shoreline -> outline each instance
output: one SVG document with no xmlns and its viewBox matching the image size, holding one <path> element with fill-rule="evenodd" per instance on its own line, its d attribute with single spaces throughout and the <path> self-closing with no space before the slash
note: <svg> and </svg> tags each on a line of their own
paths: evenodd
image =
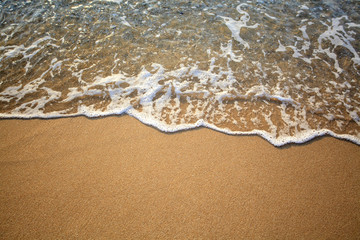
<svg viewBox="0 0 360 240">
<path fill-rule="evenodd" d="M 328 136 L 318 137 L 303 144 L 290 144 L 280 147 L 275 147 L 259 136 L 233 136 L 202 127 L 173 133 L 165 133 L 148 126 L 128 115 L 96 118 L 75 117 L 41 120 L 0 119 L 0 237 L 4 239 L 23 238 L 137 238 L 245 238 L 249 239 L 268 238 L 341 238 L 352 239 L 360 237 L 360 147 L 354 143 Z"/>
<path fill-rule="evenodd" d="M 27 121 L 32 120 L 52 120 L 84 117 L 89 120 L 96 120 L 115 117 L 131 117 L 148 127 L 150 127 L 164 134 L 174 134 L 182 132 L 195 130 L 203 128 L 227 135 L 232 136 L 258 136 L 265 140 L 275 147 L 281 148 L 290 145 L 303 145 L 319 138 L 327 137 L 331 137 L 353 143 L 354 144 L 360 146 L 360 140 L 355 136 L 347 134 L 338 134 L 328 129 L 315 130 L 309 131 L 306 133 L 301 133 L 302 137 L 283 137 L 287 140 L 281 141 L 280 139 L 272 138 L 268 132 L 256 129 L 248 132 L 241 132 L 237 131 L 233 132 L 229 130 L 217 127 L 216 126 L 202 121 L 202 120 L 195 123 L 179 127 L 171 127 L 160 122 L 145 118 L 141 118 L 140 115 L 125 111 L 120 114 L 115 114 L 117 113 L 107 115 L 95 114 L 90 115 L 82 114 L 66 115 L 62 116 L 62 115 L 32 117 L 16 116 L 14 117 L 0 116 L 0 120 L 23 120 Z"/>
</svg>

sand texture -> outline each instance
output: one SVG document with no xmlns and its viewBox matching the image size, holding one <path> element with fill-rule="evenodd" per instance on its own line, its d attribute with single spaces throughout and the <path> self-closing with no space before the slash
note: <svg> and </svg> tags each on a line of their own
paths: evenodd
<svg viewBox="0 0 360 240">
<path fill-rule="evenodd" d="M 47 120 L 0 120 L 0 239 L 360 239 L 360 146 L 330 137 L 323 137 L 302 145 L 289 145 L 279 149 L 257 136 L 230 136 L 205 128 L 171 134 L 165 134 L 128 116 L 89 119 L 82 117 Z"/>
</svg>

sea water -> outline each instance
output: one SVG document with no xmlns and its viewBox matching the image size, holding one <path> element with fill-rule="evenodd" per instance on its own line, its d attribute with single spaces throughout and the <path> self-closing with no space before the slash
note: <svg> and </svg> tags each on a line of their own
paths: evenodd
<svg viewBox="0 0 360 240">
<path fill-rule="evenodd" d="M 328 134 L 360 144 L 360 0 L 289 1 L 277 0 L 231 1 L 197 0 L 191 1 L 175 0 L 160 1 L 90 0 L 77 1 L 65 0 L 5 0 L 0 3 L 0 118 L 47 118 L 83 115 L 91 117 L 119 114 L 128 114 L 163 131 L 171 132 L 203 126 L 230 134 L 258 134 L 277 146 L 292 142 L 300 143 L 321 135 Z"/>
</svg>

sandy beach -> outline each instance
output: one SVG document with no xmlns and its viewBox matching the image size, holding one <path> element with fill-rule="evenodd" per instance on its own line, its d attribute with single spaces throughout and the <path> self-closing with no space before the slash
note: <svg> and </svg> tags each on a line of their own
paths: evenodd
<svg viewBox="0 0 360 240">
<path fill-rule="evenodd" d="M 301 145 L 290 145 L 280 148 L 276 148 L 258 136 L 230 136 L 204 128 L 170 134 L 163 133 L 128 116 L 89 119 L 82 117 L 47 120 L 0 120 L 0 239 L 360 239 L 360 147 L 352 143 L 330 137 L 322 137 Z"/>
</svg>

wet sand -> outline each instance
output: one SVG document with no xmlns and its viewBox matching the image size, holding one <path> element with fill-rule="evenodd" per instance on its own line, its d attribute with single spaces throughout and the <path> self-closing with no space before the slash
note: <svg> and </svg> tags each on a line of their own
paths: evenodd
<svg viewBox="0 0 360 240">
<path fill-rule="evenodd" d="M 30 239 L 216 239 L 360 239 L 360 146 L 330 137 L 323 137 L 302 145 L 289 145 L 282 148 L 276 148 L 258 136 L 230 136 L 205 128 L 171 134 L 165 134 L 128 116 L 88 119 L 83 117 L 47 120 L 0 120 L 0 239 Z"/>
</svg>

